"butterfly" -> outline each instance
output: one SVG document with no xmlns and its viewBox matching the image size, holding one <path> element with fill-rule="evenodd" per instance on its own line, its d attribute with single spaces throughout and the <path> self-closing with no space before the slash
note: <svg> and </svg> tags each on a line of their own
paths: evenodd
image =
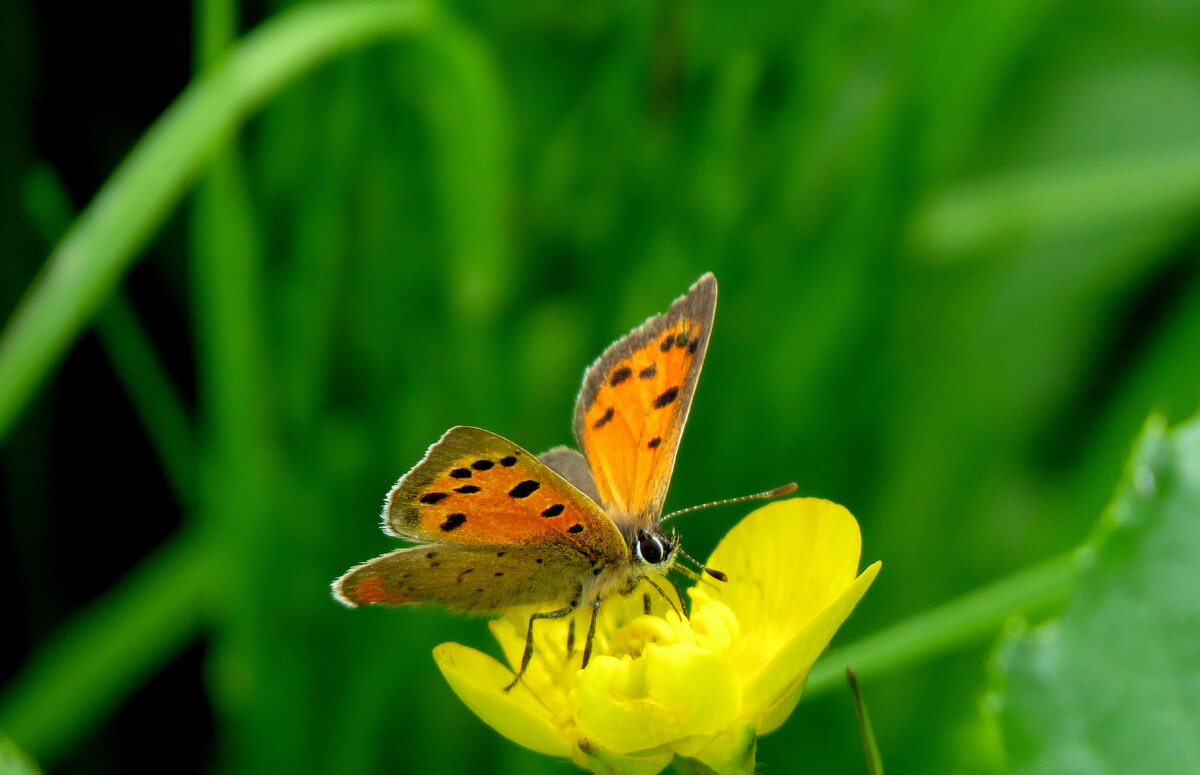
<svg viewBox="0 0 1200 775">
<path fill-rule="evenodd" d="M 354 567 L 333 583 L 334 596 L 347 607 L 432 602 L 464 613 L 487 613 L 529 603 L 561 606 L 531 615 L 521 666 L 508 690 L 520 680 L 532 656 L 534 621 L 567 616 L 585 605 L 592 609 L 582 666 L 588 663 L 600 604 L 609 595 L 631 593 L 644 578 L 670 600 L 648 574 L 670 570 L 680 552 L 676 535 L 664 533 L 662 511 L 681 438 L 710 339 L 717 298 L 717 280 L 706 273 L 663 314 L 654 316 L 610 346 L 586 371 L 574 411 L 574 434 L 582 452 L 560 446 L 535 456 L 504 437 L 476 427 L 453 426 L 388 493 L 382 517 L 384 532 L 420 545 L 395 551 Z M 767 497 L 791 491 L 786 487 L 749 497 Z M 720 580 L 725 575 L 696 564 Z"/>
</svg>

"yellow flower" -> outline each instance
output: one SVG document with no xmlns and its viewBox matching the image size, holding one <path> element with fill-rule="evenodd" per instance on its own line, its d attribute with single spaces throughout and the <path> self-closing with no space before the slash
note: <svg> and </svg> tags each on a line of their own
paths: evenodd
<svg viewBox="0 0 1200 775">
<path fill-rule="evenodd" d="M 656 593 L 651 615 L 644 614 L 642 594 L 606 600 L 600 614 L 591 663 L 581 671 L 579 649 L 589 613 L 578 613 L 576 653 L 567 657 L 567 620 L 545 620 L 535 625 L 535 653 L 524 679 L 509 693 L 503 691 L 514 673 L 492 657 L 454 642 L 435 648 L 435 660 L 454 691 L 482 720 L 519 745 L 551 755 L 565 757 L 596 773 L 658 773 L 677 755 L 695 760 L 716 773 L 753 773 L 756 737 L 778 728 L 797 704 L 810 668 L 876 576 L 879 562 L 856 576 L 862 542 L 856 521 L 845 508 L 816 498 L 775 502 L 751 513 L 724 538 L 707 564 L 728 573 L 729 581 L 691 588 L 691 619 L 681 620 Z M 530 609 L 518 609 L 490 624 L 510 666 L 519 665 Z"/>
</svg>

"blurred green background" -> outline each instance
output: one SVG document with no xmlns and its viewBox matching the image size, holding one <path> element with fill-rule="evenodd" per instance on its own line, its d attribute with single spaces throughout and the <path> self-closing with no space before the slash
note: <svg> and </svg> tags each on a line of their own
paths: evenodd
<svg viewBox="0 0 1200 775">
<path fill-rule="evenodd" d="M 282 68 L 237 133 L 194 124 L 190 152 L 171 135 L 158 158 L 196 160 L 172 185 L 166 163 L 142 169 L 171 191 L 125 188 L 106 217 L 119 227 L 160 206 L 116 248 L 83 231 L 82 244 L 116 268 L 76 305 L 85 324 L 55 370 L 21 372 L 40 384 L 4 440 L 3 580 L 9 587 L 0 728 L 54 773 L 161 770 L 160 745 L 171 746 L 175 772 L 569 772 L 570 766 L 517 748 L 477 722 L 440 679 L 429 649 L 448 639 L 492 649 L 484 624 L 432 610 L 345 610 L 329 598 L 328 582 L 351 565 L 392 548 L 376 517 L 385 492 L 451 424 L 481 425 L 535 451 L 570 441 L 570 413 L 583 368 L 608 344 L 712 270 L 721 284 L 717 321 L 668 503 L 669 509 L 798 481 L 801 493 L 845 503 L 864 527 L 864 562 L 883 560 L 883 573 L 836 642 L 847 643 L 1079 545 L 1107 501 L 1136 431 L 1152 410 L 1179 421 L 1200 405 L 1200 5 L 1172 0 L 896 2 L 478 2 L 380 6 L 398 19 L 384 32 L 368 24 L 311 67 L 236 59 L 242 33 L 273 27 L 275 51 L 330 32 L 347 3 L 303 19 L 276 2 L 64 11 L 13 0 L 0 20 L 5 113 L 0 119 L 0 298 L 11 311 L 73 219 L 197 72 L 216 73 L 215 106 L 271 67 Z M 979 711 L 992 638 L 900 670 L 861 677 L 886 764 L 894 772 L 992 773 L 1004 769 L 998 742 Z M 864 772 L 849 694 L 835 690 L 803 702 L 785 727 L 760 742 L 759 760 L 775 772 Z M 745 509 L 732 506 L 681 521 L 688 552 L 703 557 Z"/>
</svg>

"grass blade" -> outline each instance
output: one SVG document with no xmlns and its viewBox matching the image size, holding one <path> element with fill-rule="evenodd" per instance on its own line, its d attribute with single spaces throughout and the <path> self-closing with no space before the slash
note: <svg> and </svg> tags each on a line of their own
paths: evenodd
<svg viewBox="0 0 1200 775">
<path fill-rule="evenodd" d="M 4 436 L 32 391 L 100 304 L 212 154 L 226 142 L 246 116 L 286 84 L 339 53 L 385 37 L 418 31 L 433 18 L 426 6 L 416 3 L 357 2 L 304 7 L 284 13 L 241 41 L 221 64 L 194 82 L 149 130 L 58 244 L 0 339 L 0 439 Z"/>
</svg>

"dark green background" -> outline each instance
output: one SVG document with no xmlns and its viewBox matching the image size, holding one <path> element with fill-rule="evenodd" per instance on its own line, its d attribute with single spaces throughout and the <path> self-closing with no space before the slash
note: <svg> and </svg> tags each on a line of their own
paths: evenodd
<svg viewBox="0 0 1200 775">
<path fill-rule="evenodd" d="M 388 42 L 342 56 L 272 98 L 149 245 L 99 329 L 82 337 L 4 444 L 3 580 L 11 588 L 3 677 L 54 658 L 63 627 L 142 573 L 186 555 L 192 573 L 146 629 L 112 620 L 111 643 L 168 642 L 145 670 L 113 668 L 78 689 L 108 696 L 73 732 L 29 740 L 8 729 L 55 773 L 162 769 L 151 742 L 178 752 L 177 771 L 351 773 L 568 771 L 568 765 L 523 751 L 479 724 L 443 684 L 428 651 L 449 638 L 490 648 L 484 624 L 433 611 L 347 611 L 330 600 L 327 583 L 349 566 L 394 546 L 376 528 L 384 492 L 452 424 L 480 425 L 535 450 L 570 441 L 569 416 L 583 368 L 609 343 L 713 270 L 721 284 L 717 321 L 667 507 L 671 509 L 797 480 L 801 493 L 845 503 L 864 526 L 864 558 L 885 568 L 838 640 L 843 644 L 1079 544 L 1106 501 L 1136 429 L 1153 409 L 1181 420 L 1199 401 L 1200 8 L 1189 2 L 970 0 L 966 2 L 495 2 L 449 4 L 459 26 L 444 40 Z M 0 117 L 0 295 L 11 310 L 56 238 L 187 80 L 196 25 L 186 8 L 53 9 L 27 0 L 3 5 L 4 116 Z M 1002 768 L 996 741 L 978 711 L 989 643 L 884 676 L 864 676 L 863 687 L 890 771 L 988 773 Z M 864 772 L 849 698 L 835 692 L 802 704 L 785 727 L 761 741 L 759 759 L 774 772 Z M 681 519 L 687 551 L 701 557 L 746 509 L 734 506 Z M 280 10 L 260 3 L 238 10 L 244 32 Z M 170 382 L 138 354 L 148 340 Z M 150 742 L 144 732 L 167 717 L 176 723 Z M 196 19 L 212 21 L 216 4 L 198 6 Z"/>
</svg>

